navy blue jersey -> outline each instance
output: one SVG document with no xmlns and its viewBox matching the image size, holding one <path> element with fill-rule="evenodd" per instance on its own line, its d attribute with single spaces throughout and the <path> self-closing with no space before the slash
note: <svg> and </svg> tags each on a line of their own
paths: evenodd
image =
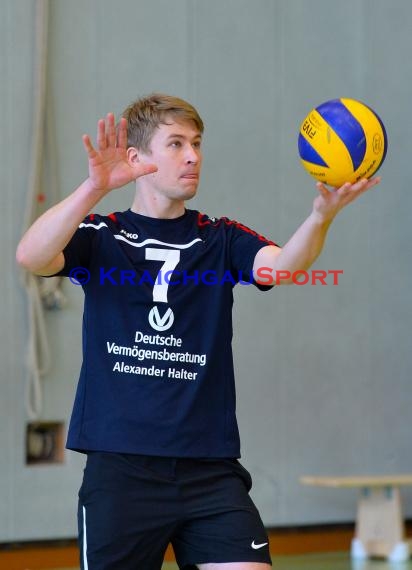
<svg viewBox="0 0 412 570">
<path fill-rule="evenodd" d="M 210 218 L 194 210 L 188 210 L 178 219 L 158 219 L 141 216 L 130 210 L 108 216 L 90 215 L 82 223 L 64 251 L 65 266 L 61 274 L 68 276 L 82 275 L 85 298 L 83 321 L 83 361 L 68 436 L 68 448 L 80 451 L 105 451 L 180 457 L 240 457 L 240 446 L 235 410 L 235 389 L 231 342 L 233 289 L 236 283 L 253 284 L 252 267 L 258 249 L 273 243 L 243 225 L 225 218 Z"/>
</svg>

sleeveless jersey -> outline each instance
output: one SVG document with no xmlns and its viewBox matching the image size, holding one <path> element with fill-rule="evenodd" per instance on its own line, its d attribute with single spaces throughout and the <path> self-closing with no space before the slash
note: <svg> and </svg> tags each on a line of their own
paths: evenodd
<svg viewBox="0 0 412 570">
<path fill-rule="evenodd" d="M 65 266 L 60 274 L 81 280 L 85 296 L 83 320 L 83 361 L 68 433 L 67 447 L 84 453 L 91 450 L 179 457 L 240 457 L 240 446 L 235 407 L 235 386 L 232 353 L 232 320 L 233 288 L 235 284 L 254 285 L 263 290 L 271 288 L 258 285 L 253 281 L 252 269 L 255 256 L 259 249 L 273 243 L 240 223 L 224 218 L 211 218 L 194 210 L 188 210 L 178 219 L 157 219 L 139 215 L 130 210 L 106 216 L 88 215 L 64 250 Z"/>
</svg>

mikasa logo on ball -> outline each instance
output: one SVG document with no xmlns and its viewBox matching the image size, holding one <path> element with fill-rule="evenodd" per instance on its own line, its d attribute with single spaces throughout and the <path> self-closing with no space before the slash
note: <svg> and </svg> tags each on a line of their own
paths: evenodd
<svg viewBox="0 0 412 570">
<path fill-rule="evenodd" d="M 373 138 L 373 142 L 372 144 L 374 153 L 377 154 L 383 153 L 382 152 L 382 150 L 384 142 L 380 134 L 376 132 Z"/>
<path fill-rule="evenodd" d="M 370 177 L 374 175 L 385 159 L 387 148 L 387 137 L 384 125 L 379 117 L 370 107 L 354 99 L 341 98 L 328 101 L 311 110 L 302 123 L 298 141 L 299 154 L 304 168 L 315 178 L 331 186 L 340 187 L 346 182 L 352 183 L 364 177 Z"/>
</svg>

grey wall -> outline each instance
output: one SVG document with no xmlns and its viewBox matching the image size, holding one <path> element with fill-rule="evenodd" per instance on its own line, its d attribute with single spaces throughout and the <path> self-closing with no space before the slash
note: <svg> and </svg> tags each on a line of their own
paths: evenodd
<svg viewBox="0 0 412 570">
<path fill-rule="evenodd" d="M 338 286 L 286 287 L 264 294 L 240 286 L 236 294 L 234 342 L 238 384 L 238 413 L 243 444 L 243 460 L 254 476 L 253 495 L 268 526 L 347 521 L 355 519 L 356 491 L 331 491 L 300 486 L 299 475 L 411 473 L 410 410 L 412 405 L 409 283 L 412 277 L 410 251 L 412 199 L 409 180 L 412 70 L 410 63 L 412 4 L 407 0 L 207 0 L 117 0 L 52 0 L 50 34 L 49 104 L 53 107 L 60 195 L 64 197 L 86 177 L 86 164 L 81 142 L 83 132 L 95 133 L 96 119 L 111 110 L 118 114 L 135 97 L 158 89 L 179 95 L 196 104 L 206 122 L 204 173 L 200 193 L 192 205 L 213 215 L 225 215 L 242 221 L 283 244 L 309 212 L 316 193 L 313 181 L 300 166 L 296 149 L 299 124 L 311 107 L 331 98 L 344 96 L 362 99 L 379 112 L 387 128 L 390 147 L 382 171 L 383 183 L 341 214 L 333 225 L 324 251 L 315 268 L 344 270 Z M 24 407 L 25 353 L 27 338 L 27 303 L 14 262 L 14 251 L 20 234 L 27 187 L 33 80 L 34 0 L 3 0 L 0 7 L 0 102 L 1 106 L 0 171 L 3 199 L 0 250 L 3 272 L 0 284 L 2 338 L 0 384 L 0 541 L 75 536 L 76 492 L 81 480 L 83 457 L 68 452 L 63 465 L 30 467 L 24 465 L 24 430 L 27 419 Z M 44 383 L 44 420 L 68 420 L 79 367 L 82 293 L 68 282 L 64 289 L 69 302 L 64 310 L 47 315 L 54 364 Z M 114 193 L 100 205 L 100 212 L 129 207 L 132 188 Z M 412 493 L 404 490 L 406 515 L 412 516 Z"/>
</svg>

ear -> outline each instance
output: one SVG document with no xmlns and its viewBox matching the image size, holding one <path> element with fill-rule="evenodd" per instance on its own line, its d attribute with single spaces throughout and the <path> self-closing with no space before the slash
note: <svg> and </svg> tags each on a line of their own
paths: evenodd
<svg viewBox="0 0 412 570">
<path fill-rule="evenodd" d="M 139 152 L 137 148 L 133 147 L 128 147 L 127 150 L 127 157 L 128 163 L 132 166 L 136 166 L 136 164 L 140 162 Z"/>
</svg>

